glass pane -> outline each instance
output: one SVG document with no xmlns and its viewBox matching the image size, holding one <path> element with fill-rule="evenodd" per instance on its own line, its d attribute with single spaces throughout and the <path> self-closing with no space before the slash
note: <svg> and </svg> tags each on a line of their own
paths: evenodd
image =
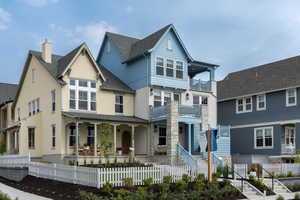
<svg viewBox="0 0 300 200">
<path fill-rule="evenodd" d="M 265 146 L 267 147 L 271 147 L 272 145 L 272 138 L 265 138 Z"/>
<path fill-rule="evenodd" d="M 167 68 L 166 71 L 166 75 L 169 77 L 173 77 L 174 71 L 173 73 L 173 69 Z"/>
<path fill-rule="evenodd" d="M 164 68 L 162 67 L 156 67 L 156 74 L 159 75 L 164 75 Z"/>
<path fill-rule="evenodd" d="M 289 104 L 294 104 L 295 102 L 295 97 L 289 97 L 288 100 Z"/>
<path fill-rule="evenodd" d="M 79 100 L 86 100 L 88 99 L 87 95 L 88 97 L 87 93 L 88 95 L 87 91 L 79 91 Z"/>
<path fill-rule="evenodd" d="M 76 109 L 76 104 L 75 100 L 70 100 L 70 109 Z"/>
<path fill-rule="evenodd" d="M 88 108 L 88 102 L 86 101 L 79 101 L 79 109 L 82 110 L 87 110 Z"/>
<path fill-rule="evenodd" d="M 70 99 L 75 99 L 75 90 L 70 90 Z"/>
<path fill-rule="evenodd" d="M 252 105 L 250 104 L 246 104 L 246 110 L 251 110 Z"/>
<path fill-rule="evenodd" d="M 96 102 L 92 102 L 90 103 L 91 105 L 90 106 L 92 111 L 96 111 Z"/>
<path fill-rule="evenodd" d="M 83 80 L 79 80 L 79 86 L 82 87 L 88 87 L 88 81 Z"/>
<path fill-rule="evenodd" d="M 177 61 L 176 64 L 176 69 L 181 70 L 183 70 L 183 62 Z"/>
<path fill-rule="evenodd" d="M 261 139 L 263 136 L 263 130 L 262 129 L 258 129 L 257 131 L 256 129 L 256 138 L 260 137 Z"/>
<path fill-rule="evenodd" d="M 75 80 L 73 79 L 70 80 L 70 85 L 75 86 Z"/>
<path fill-rule="evenodd" d="M 167 59 L 167 68 L 173 68 L 174 66 L 174 61 L 172 60 Z"/>
<path fill-rule="evenodd" d="M 239 105 L 242 105 L 243 104 L 243 100 L 241 99 L 239 99 L 238 102 Z"/>
<path fill-rule="evenodd" d="M 91 92 L 91 101 L 96 101 L 96 93 L 95 92 Z"/>
<path fill-rule="evenodd" d="M 258 138 L 260 139 L 256 139 L 256 146 L 259 147 L 263 147 L 263 139 L 261 138 L 262 139 Z"/>
<path fill-rule="evenodd" d="M 268 128 L 269 129 L 265 129 L 265 137 L 272 137 L 272 129 Z"/>
<path fill-rule="evenodd" d="M 200 104 L 200 99 L 199 101 L 200 96 L 197 95 L 193 95 L 193 104 L 196 105 Z"/>
<path fill-rule="evenodd" d="M 178 78 L 182 79 L 183 77 L 183 71 L 180 71 L 176 70 L 176 78 Z"/>
<path fill-rule="evenodd" d="M 246 98 L 246 103 L 251 103 L 251 98 Z"/>
<path fill-rule="evenodd" d="M 91 82 L 91 88 L 96 88 L 96 82 Z"/>
<path fill-rule="evenodd" d="M 260 102 L 259 104 L 259 108 L 264 108 L 264 104 L 265 106 L 264 102 Z"/>
<path fill-rule="evenodd" d="M 123 113 L 123 105 L 115 105 L 115 112 L 118 113 Z"/>
</svg>

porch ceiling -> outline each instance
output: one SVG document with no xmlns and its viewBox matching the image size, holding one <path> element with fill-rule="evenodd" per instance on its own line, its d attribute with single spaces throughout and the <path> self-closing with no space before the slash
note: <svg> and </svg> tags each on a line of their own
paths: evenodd
<svg viewBox="0 0 300 200">
<path fill-rule="evenodd" d="M 107 115 L 91 113 L 73 112 L 63 112 L 63 115 L 67 117 L 83 119 L 92 120 L 109 121 L 120 122 L 139 123 L 147 123 L 148 121 L 143 119 L 132 116 L 112 115 Z"/>
</svg>

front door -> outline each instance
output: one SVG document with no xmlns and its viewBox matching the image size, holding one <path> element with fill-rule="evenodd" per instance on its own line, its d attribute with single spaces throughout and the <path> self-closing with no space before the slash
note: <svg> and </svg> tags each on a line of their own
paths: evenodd
<svg viewBox="0 0 300 200">
<path fill-rule="evenodd" d="M 128 131 L 124 131 L 122 135 L 122 150 L 123 154 L 127 154 L 129 153 L 130 141 L 130 137 L 131 137 L 129 132 Z"/>
</svg>

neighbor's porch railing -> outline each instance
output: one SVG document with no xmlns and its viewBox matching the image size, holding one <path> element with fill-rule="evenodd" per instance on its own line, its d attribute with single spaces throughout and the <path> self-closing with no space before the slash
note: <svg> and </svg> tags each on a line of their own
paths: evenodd
<svg viewBox="0 0 300 200">
<path fill-rule="evenodd" d="M 182 104 L 178 106 L 178 112 L 180 117 L 184 116 L 196 118 L 201 118 L 202 108 L 201 110 L 201 105 L 182 105 Z M 151 120 L 156 120 L 154 121 L 166 119 L 168 112 L 167 106 L 161 106 L 159 107 L 155 107 L 150 109 L 150 112 Z"/>
<path fill-rule="evenodd" d="M 183 160 L 185 163 L 191 167 L 197 167 L 199 165 L 197 159 L 196 159 L 179 144 L 177 144 L 177 154 L 181 160 Z"/>
<path fill-rule="evenodd" d="M 212 82 L 210 81 L 205 81 L 194 79 L 190 79 L 190 89 L 196 90 L 199 91 L 211 92 L 212 90 Z"/>
<path fill-rule="evenodd" d="M 295 144 L 294 146 L 291 145 L 281 144 L 281 154 L 289 154 L 289 155 L 297 153 L 296 152 Z"/>
</svg>

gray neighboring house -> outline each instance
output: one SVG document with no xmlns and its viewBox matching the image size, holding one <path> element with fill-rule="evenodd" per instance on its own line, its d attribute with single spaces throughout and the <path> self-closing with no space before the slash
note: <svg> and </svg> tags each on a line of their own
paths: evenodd
<svg viewBox="0 0 300 200">
<path fill-rule="evenodd" d="M 293 162 L 293 158 L 297 149 L 300 149 L 300 56 L 298 56 L 228 74 L 224 80 L 218 82 L 217 86 L 218 100 L 218 124 L 231 124 L 231 153 L 233 163 L 262 163 L 285 162 Z"/>
</svg>

